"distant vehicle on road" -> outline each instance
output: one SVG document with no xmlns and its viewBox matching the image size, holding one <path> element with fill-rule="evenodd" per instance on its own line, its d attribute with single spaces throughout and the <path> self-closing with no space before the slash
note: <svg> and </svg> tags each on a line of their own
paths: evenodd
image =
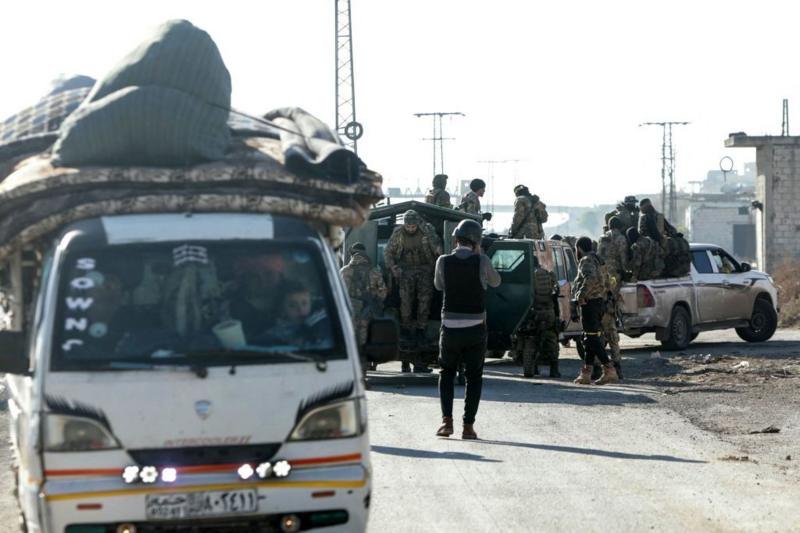
<svg viewBox="0 0 800 533">
<path fill-rule="evenodd" d="M 768 274 L 752 270 L 748 263 L 741 263 L 719 246 L 704 244 L 691 244 L 692 261 L 691 272 L 687 277 L 648 280 L 622 285 L 621 294 L 623 333 L 631 337 L 637 337 L 645 333 L 654 332 L 666 350 L 683 350 L 703 331 L 735 328 L 739 337 L 748 342 L 762 342 L 771 338 L 777 328 L 779 307 L 776 287 Z"/>
</svg>

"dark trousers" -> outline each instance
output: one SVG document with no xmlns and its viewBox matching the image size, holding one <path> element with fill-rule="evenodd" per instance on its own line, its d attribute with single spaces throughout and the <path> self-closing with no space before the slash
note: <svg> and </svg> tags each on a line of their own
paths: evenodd
<svg viewBox="0 0 800 533">
<path fill-rule="evenodd" d="M 610 360 L 605 350 L 602 322 L 604 311 L 604 301 L 600 298 L 590 300 L 585 304 L 581 306 L 581 312 L 582 326 L 584 334 L 585 355 L 584 364 L 589 365 L 593 365 L 596 356 L 602 364 L 608 364 Z"/>
<path fill-rule="evenodd" d="M 487 342 L 486 325 L 481 325 L 465 328 L 450 328 L 442 327 L 440 334 L 440 351 L 439 362 L 441 369 L 439 380 L 439 387 L 442 415 L 448 417 L 452 417 L 456 374 L 460 365 L 464 364 L 466 381 L 465 392 L 465 411 L 463 419 L 464 424 L 473 424 L 479 405 L 482 387 L 482 376 Z"/>
</svg>

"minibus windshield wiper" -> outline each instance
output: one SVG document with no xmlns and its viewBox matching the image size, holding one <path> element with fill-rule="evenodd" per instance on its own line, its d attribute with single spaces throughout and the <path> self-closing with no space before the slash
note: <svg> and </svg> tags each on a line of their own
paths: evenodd
<svg viewBox="0 0 800 533">
<path fill-rule="evenodd" d="M 192 351 L 173 354 L 173 357 L 179 357 L 188 361 L 195 359 L 201 361 L 205 358 L 211 358 L 214 362 L 221 361 L 219 362 L 229 363 L 234 367 L 237 363 L 248 362 L 256 357 L 279 357 L 301 361 L 314 363 L 318 371 L 323 372 L 327 370 L 327 361 L 322 355 L 311 352 L 298 352 L 286 350 L 256 349 L 216 349 L 212 350 L 206 350 Z"/>
<path fill-rule="evenodd" d="M 201 378 L 205 378 L 208 372 L 206 367 L 201 365 L 188 365 L 160 364 L 154 361 L 136 361 L 112 360 L 107 363 L 106 367 L 113 370 L 135 370 L 140 369 L 170 371 L 191 371 Z"/>
</svg>

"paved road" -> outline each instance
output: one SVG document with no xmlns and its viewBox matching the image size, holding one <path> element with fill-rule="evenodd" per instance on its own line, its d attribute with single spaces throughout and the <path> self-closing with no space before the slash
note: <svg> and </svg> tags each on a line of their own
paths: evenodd
<svg viewBox="0 0 800 533">
<path fill-rule="evenodd" d="M 526 381 L 510 363 L 490 362 L 487 368 L 484 392 L 476 427 L 481 440 L 474 442 L 434 437 L 440 414 L 434 379 L 420 380 L 380 371 L 376 376 L 369 398 L 375 489 L 369 529 L 374 532 L 402 531 L 800 531 L 800 485 L 771 466 L 727 460 L 741 451 L 659 404 L 664 395 L 655 388 L 639 386 L 581 387 L 572 385 L 567 379 Z M 567 361 L 565 376 L 577 373 L 578 361 Z M 643 348 L 653 341 L 642 338 L 629 345 Z"/>
</svg>

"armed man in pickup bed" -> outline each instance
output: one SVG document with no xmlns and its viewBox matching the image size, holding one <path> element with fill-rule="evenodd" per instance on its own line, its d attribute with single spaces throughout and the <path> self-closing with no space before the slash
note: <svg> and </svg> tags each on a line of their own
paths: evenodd
<svg viewBox="0 0 800 533">
<path fill-rule="evenodd" d="M 384 263 L 391 274 L 399 282 L 401 325 L 403 337 L 416 343 L 424 343 L 433 292 L 433 271 L 437 255 L 437 244 L 432 234 L 422 229 L 425 222 L 415 210 L 407 210 L 403 218 L 403 224 L 394 230 L 384 251 Z M 430 372 L 430 370 L 418 366 L 414 371 Z M 416 318 L 412 320 L 415 302 L 416 304 Z M 409 371 L 407 363 L 402 370 Z"/>
<path fill-rule="evenodd" d="M 448 178 L 447 174 L 437 174 L 432 181 L 433 188 L 428 190 L 424 202 L 435 205 L 442 207 L 453 208 L 449 192 L 446 189 Z"/>
<path fill-rule="evenodd" d="M 590 238 L 583 236 L 575 243 L 579 260 L 578 274 L 573 285 L 574 297 L 580 307 L 585 349 L 586 354 L 580 375 L 573 381 L 578 384 L 590 384 L 592 369 L 595 358 L 598 358 L 603 366 L 603 372 L 599 379 L 593 383 L 599 385 L 618 382 L 618 375 L 604 348 L 602 320 L 606 298 L 609 290 L 607 275 L 604 271 L 604 266 L 602 261 L 592 249 L 592 242 Z"/>
<path fill-rule="evenodd" d="M 630 248 L 630 259 L 628 263 L 629 281 L 634 282 L 641 280 L 647 280 L 657 278 L 664 271 L 664 266 L 659 247 L 652 239 L 644 235 L 640 235 L 636 228 L 632 227 L 627 230 L 627 238 Z"/>
<path fill-rule="evenodd" d="M 627 269 L 628 253 L 628 241 L 621 231 L 624 225 L 618 217 L 614 216 L 608 221 L 610 229 L 600 240 L 598 246 L 598 255 L 603 261 L 609 277 L 609 295 L 602 321 L 604 336 L 610 349 L 613 363 L 621 380 L 621 357 L 617 324 L 619 301 L 619 292 Z"/>
<path fill-rule="evenodd" d="M 373 267 L 369 258 L 366 253 L 366 249 L 363 243 L 357 242 L 350 247 L 350 261 L 340 271 L 351 301 L 353 322 L 355 327 L 359 349 L 363 348 L 367 340 L 369 323 L 372 319 L 383 315 L 383 305 L 388 291 L 379 267 Z M 366 372 L 367 361 L 362 357 L 362 370 Z"/>
<path fill-rule="evenodd" d="M 618 204 L 615 210 L 605 214 L 605 223 L 610 229 L 610 220 L 612 217 L 616 217 L 621 221 L 622 225 L 621 231 L 624 235 L 628 228 L 637 227 L 640 213 L 639 207 L 637 205 L 638 202 L 635 196 L 626 196 L 622 202 Z"/>
<path fill-rule="evenodd" d="M 509 235 L 511 238 L 520 239 L 544 239 L 544 234 L 543 225 L 548 219 L 548 215 L 545 204 L 541 202 L 538 196 L 531 194 L 528 188 L 524 185 L 517 185 L 514 189 L 514 193 L 516 197 L 514 204 L 514 213 Z"/>
</svg>

